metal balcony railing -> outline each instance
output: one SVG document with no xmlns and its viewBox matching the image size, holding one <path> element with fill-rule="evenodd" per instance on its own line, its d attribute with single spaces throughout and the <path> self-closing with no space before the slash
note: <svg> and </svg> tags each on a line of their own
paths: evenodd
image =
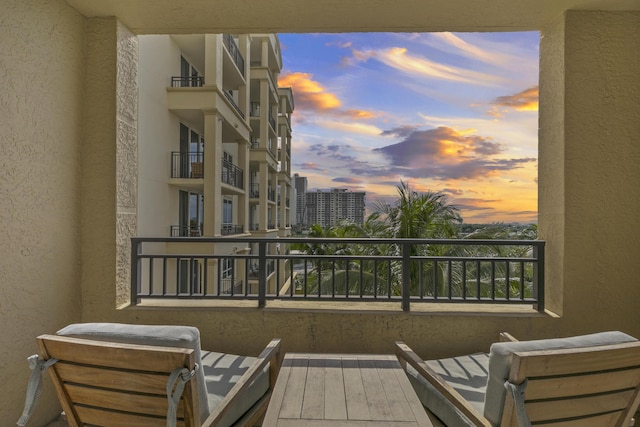
<svg viewBox="0 0 640 427">
<path fill-rule="evenodd" d="M 170 228 L 170 237 L 198 237 L 202 236 L 202 228 L 199 226 L 186 226 L 172 225 Z"/>
<path fill-rule="evenodd" d="M 228 161 L 223 159 L 222 162 L 222 182 L 233 186 L 242 189 L 244 186 L 244 175 L 243 170 L 232 163 Z"/>
<path fill-rule="evenodd" d="M 244 119 L 245 115 L 237 104 L 235 100 L 232 95 L 228 92 L 227 91 L 223 91 L 224 94 L 226 98 L 231 104 L 238 114 Z"/>
<path fill-rule="evenodd" d="M 204 83 L 204 76 L 172 76 L 171 81 L 171 87 L 202 87 Z"/>
<path fill-rule="evenodd" d="M 238 69 L 243 77 L 245 76 L 244 69 L 245 68 L 244 63 L 244 59 L 232 35 L 230 34 L 223 34 L 223 43 L 232 58 Z"/>
<path fill-rule="evenodd" d="M 269 300 L 296 301 L 347 301 L 355 303 L 369 301 L 397 303 L 403 311 L 410 311 L 412 305 L 430 303 L 475 304 L 516 304 L 532 306 L 540 312 L 544 312 L 544 240 L 410 239 L 264 238 L 244 237 L 191 239 L 179 238 L 133 238 L 131 250 L 131 300 L 134 305 L 142 300 L 179 298 L 198 299 L 216 299 L 231 298 L 257 301 L 259 307 L 264 307 Z M 257 289 L 252 293 L 246 286 L 243 292 L 230 295 L 221 291 L 222 287 L 217 266 L 230 259 L 235 260 L 234 281 L 252 278 L 257 280 Z M 231 243 L 238 242 L 238 247 L 254 247 L 251 253 L 229 254 L 228 245 L 211 245 L 211 243 Z M 198 273 L 186 278 L 179 274 L 183 265 Z M 176 250 L 187 242 L 191 243 L 189 252 Z M 189 280 L 189 286 L 183 286 L 183 280 Z M 198 290 L 185 293 L 185 288 Z"/>
<path fill-rule="evenodd" d="M 260 196 L 260 184 L 258 183 L 250 183 L 249 190 L 249 197 L 252 198 L 259 198 Z"/>
<path fill-rule="evenodd" d="M 244 230 L 244 226 L 242 225 L 228 224 L 223 224 L 221 227 L 221 235 L 225 236 L 239 234 L 243 234 Z"/>
<path fill-rule="evenodd" d="M 204 174 L 203 152 L 172 152 L 171 157 L 171 178 L 203 178 Z"/>
</svg>

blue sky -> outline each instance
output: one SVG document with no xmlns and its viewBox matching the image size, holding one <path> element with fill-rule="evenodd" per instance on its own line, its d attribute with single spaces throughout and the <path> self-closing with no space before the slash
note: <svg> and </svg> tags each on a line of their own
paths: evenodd
<svg viewBox="0 0 640 427">
<path fill-rule="evenodd" d="M 384 33 L 300 34 L 279 34 L 284 67 L 279 78 L 279 86 L 293 88 L 295 108 L 293 118 L 292 171 L 308 178 L 310 188 L 346 188 L 356 191 L 367 191 L 367 202 L 393 197 L 401 180 L 407 181 L 418 191 L 438 191 L 448 195 L 450 202 L 458 206 L 465 222 L 537 222 L 537 160 L 539 32 L 520 32 L 515 33 Z"/>
</svg>

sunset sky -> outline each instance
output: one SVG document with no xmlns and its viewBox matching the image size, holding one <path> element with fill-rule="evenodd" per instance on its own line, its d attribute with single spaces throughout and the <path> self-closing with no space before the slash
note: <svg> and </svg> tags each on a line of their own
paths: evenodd
<svg viewBox="0 0 640 427">
<path fill-rule="evenodd" d="M 535 32 L 514 33 L 420 33 L 279 34 L 283 59 L 283 69 L 279 79 L 280 87 L 293 87 L 295 109 L 293 119 L 292 172 L 308 177 L 309 189 L 343 188 L 367 192 L 367 203 L 394 196 L 401 180 L 408 181 L 416 191 L 443 191 L 459 209 L 465 223 L 512 222 L 537 222 L 537 163 L 539 34 Z"/>
</svg>

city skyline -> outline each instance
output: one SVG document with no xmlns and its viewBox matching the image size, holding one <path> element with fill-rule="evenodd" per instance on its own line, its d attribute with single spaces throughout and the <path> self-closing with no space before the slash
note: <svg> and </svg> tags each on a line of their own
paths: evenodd
<svg viewBox="0 0 640 427">
<path fill-rule="evenodd" d="M 466 223 L 510 222 L 537 222 L 537 160 L 539 37 L 537 32 L 512 33 L 351 33 L 329 34 L 279 34 L 284 62 L 278 85 L 293 88 L 295 107 L 293 118 L 292 171 L 309 178 L 309 189 L 344 188 L 354 191 L 367 191 L 367 204 L 379 199 L 393 199 L 401 180 L 408 181 L 416 191 L 444 192 L 457 207 Z"/>
</svg>

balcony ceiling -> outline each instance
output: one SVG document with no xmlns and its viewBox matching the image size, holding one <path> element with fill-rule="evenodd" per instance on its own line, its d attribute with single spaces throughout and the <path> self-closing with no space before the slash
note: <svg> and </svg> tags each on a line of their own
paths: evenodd
<svg viewBox="0 0 640 427">
<path fill-rule="evenodd" d="M 394 1 L 380 0 L 275 0 L 250 2 L 234 0 L 107 0 L 66 0 L 70 5 L 87 17 L 117 16 L 129 29 L 138 34 L 169 33 L 206 33 L 311 32 L 390 31 L 408 32 L 415 31 L 489 31 L 534 30 L 542 29 L 566 10 L 640 10 L 640 1 L 636 0 L 401 0 Z"/>
</svg>

